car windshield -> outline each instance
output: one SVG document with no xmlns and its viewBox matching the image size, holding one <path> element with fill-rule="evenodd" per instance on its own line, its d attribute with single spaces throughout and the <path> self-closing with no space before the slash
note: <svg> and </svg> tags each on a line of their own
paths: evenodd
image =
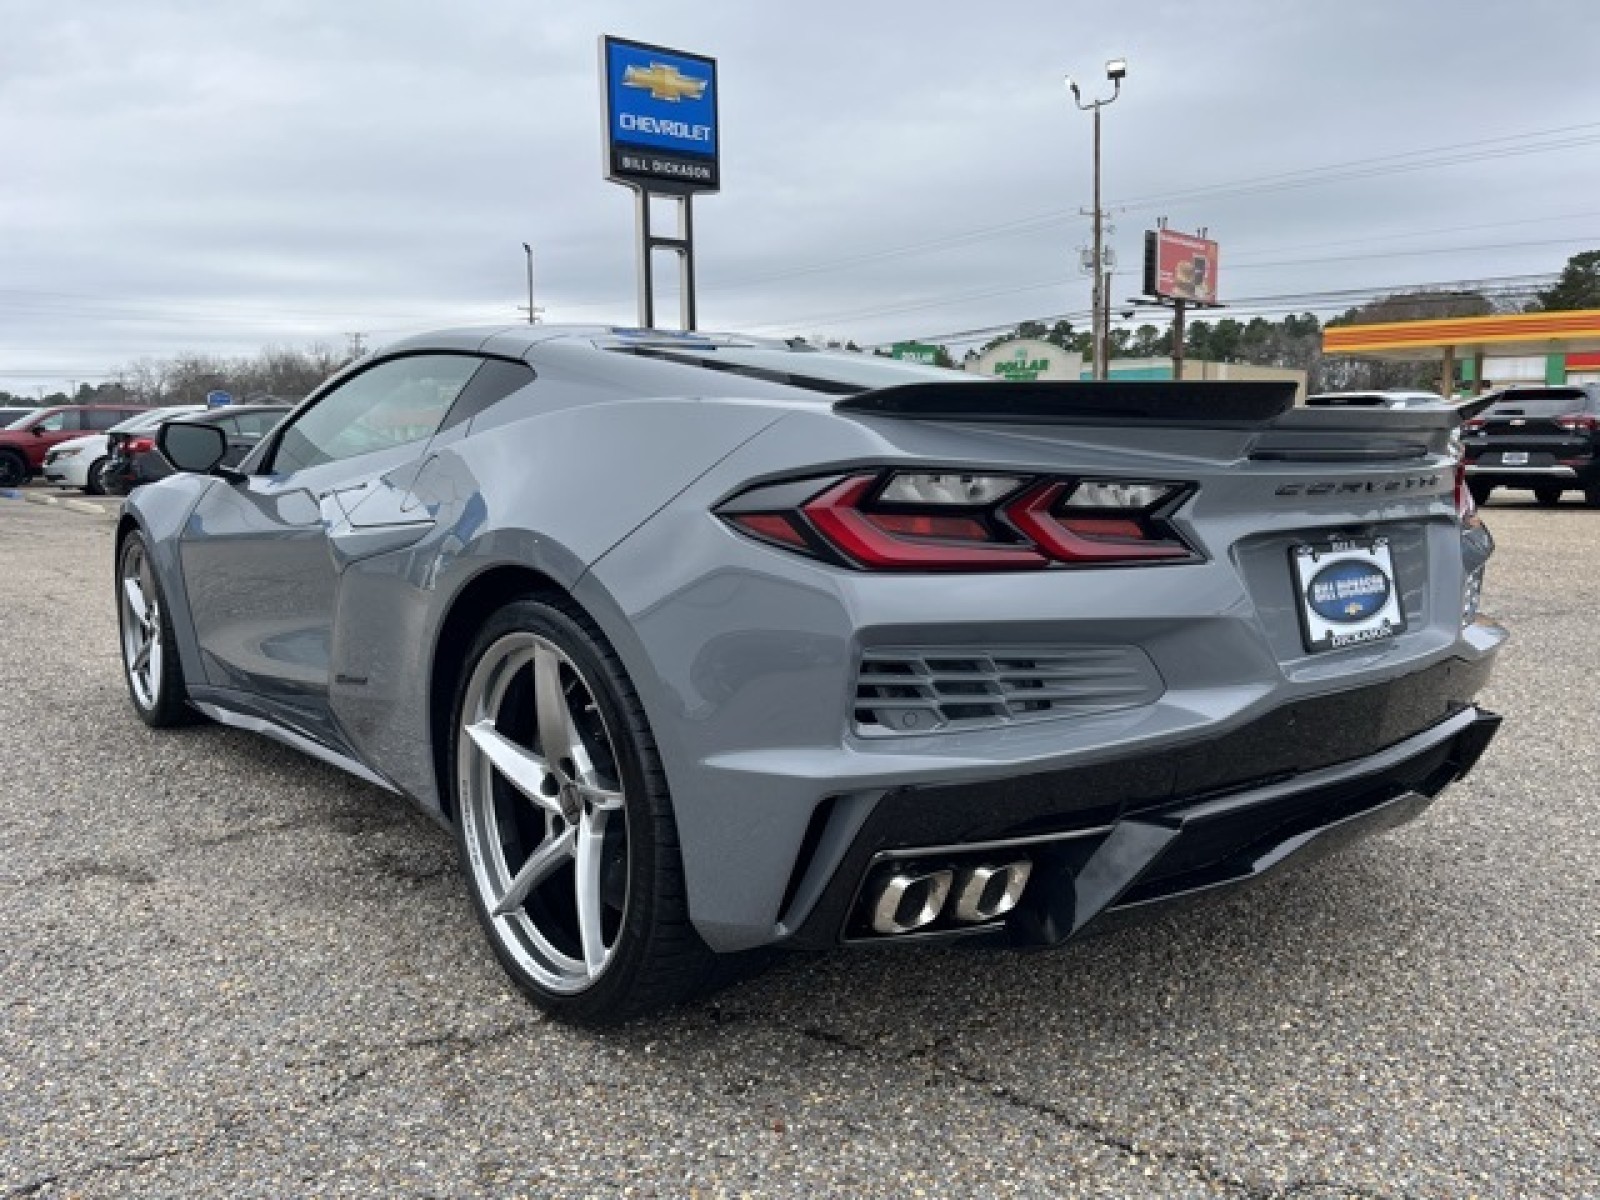
<svg viewBox="0 0 1600 1200">
<path fill-rule="evenodd" d="M 19 417 L 3 427 L 7 430 L 20 429 L 26 427 L 37 414 L 31 411 Z"/>
<path fill-rule="evenodd" d="M 108 432 L 119 433 L 134 432 L 151 428 L 159 425 L 166 421 L 188 413 L 204 411 L 203 406 L 181 405 L 161 408 L 139 413 L 112 427 Z"/>
</svg>

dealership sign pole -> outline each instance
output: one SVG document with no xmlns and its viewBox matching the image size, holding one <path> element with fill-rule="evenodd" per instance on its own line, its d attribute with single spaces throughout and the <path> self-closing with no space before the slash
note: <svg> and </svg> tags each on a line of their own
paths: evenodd
<svg viewBox="0 0 1600 1200">
<path fill-rule="evenodd" d="M 687 332 L 696 328 L 692 198 L 698 192 L 714 193 L 720 190 L 720 155 L 716 61 L 711 58 L 604 35 L 600 40 L 606 178 L 635 190 L 640 327 L 655 327 L 653 254 L 658 249 L 670 249 L 679 259 L 681 327 Z M 678 215 L 676 235 L 657 235 L 652 228 L 652 200 L 659 196 L 675 200 Z"/>
</svg>

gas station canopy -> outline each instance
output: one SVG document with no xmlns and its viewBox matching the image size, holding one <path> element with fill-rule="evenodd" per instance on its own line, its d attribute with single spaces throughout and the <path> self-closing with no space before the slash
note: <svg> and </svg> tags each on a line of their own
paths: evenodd
<svg viewBox="0 0 1600 1200">
<path fill-rule="evenodd" d="M 1570 311 L 1439 319 L 1327 327 L 1323 333 L 1323 353 L 1397 360 L 1459 360 L 1486 354 L 1517 356 L 1600 352 L 1600 310 L 1575 310 Z"/>
</svg>

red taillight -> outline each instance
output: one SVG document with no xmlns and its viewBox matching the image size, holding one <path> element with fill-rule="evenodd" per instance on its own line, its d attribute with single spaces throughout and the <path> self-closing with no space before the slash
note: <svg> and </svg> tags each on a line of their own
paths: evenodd
<svg viewBox="0 0 1600 1200">
<path fill-rule="evenodd" d="M 804 535 L 795 525 L 791 517 L 784 514 L 750 513 L 729 515 L 728 519 L 742 529 L 763 539 L 806 552 L 810 548 Z"/>
<path fill-rule="evenodd" d="M 1573 414 L 1558 417 L 1555 422 L 1563 429 L 1576 432 L 1594 432 L 1600 425 L 1595 416 L 1584 414 Z"/>
<path fill-rule="evenodd" d="M 1165 519 L 1191 489 L 1185 485 L 956 473 L 946 472 L 861 473 L 808 484 L 793 481 L 760 487 L 739 495 L 718 511 L 730 524 L 765 541 L 829 561 L 874 570 L 971 571 L 1038 569 L 1058 565 L 1094 566 L 1193 560 L 1196 556 Z"/>
<path fill-rule="evenodd" d="M 1455 504 L 1458 517 L 1464 525 L 1476 523 L 1477 504 L 1471 492 L 1467 477 L 1466 464 L 1458 461 L 1455 476 Z"/>
<path fill-rule="evenodd" d="M 155 449 L 155 441 L 149 437 L 134 437 L 127 440 L 122 448 L 127 455 L 149 452 Z"/>
<path fill-rule="evenodd" d="M 1073 511 L 1060 509 L 1074 485 L 1066 482 L 1041 483 L 1005 509 L 1005 515 L 1016 527 L 1055 559 L 1071 563 L 1131 562 L 1192 557 L 1191 549 L 1173 536 L 1151 536 L 1137 519 L 1099 509 Z"/>
<path fill-rule="evenodd" d="M 1487 421 L 1480 417 L 1474 417 L 1468 419 L 1461 424 L 1461 431 L 1464 433 L 1475 433 L 1480 432 L 1485 429 L 1487 425 Z"/>
<path fill-rule="evenodd" d="M 876 513 L 863 508 L 863 503 L 880 478 L 875 474 L 850 477 L 828 488 L 805 504 L 800 510 L 825 540 L 849 559 L 864 566 L 885 569 L 979 570 L 1032 568 L 1045 565 L 1046 560 L 1030 547 L 1002 542 L 980 521 L 971 518 L 967 537 L 953 539 L 895 531 L 895 523 L 909 517 L 924 517 L 939 521 L 952 520 L 944 514 Z"/>
</svg>

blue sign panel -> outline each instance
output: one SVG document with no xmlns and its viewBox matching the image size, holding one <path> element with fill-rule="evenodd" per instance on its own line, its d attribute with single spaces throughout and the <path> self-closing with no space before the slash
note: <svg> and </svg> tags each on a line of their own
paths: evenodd
<svg viewBox="0 0 1600 1200">
<path fill-rule="evenodd" d="M 214 390 L 207 393 L 206 400 L 208 408 L 215 408 L 227 406 L 232 403 L 232 395 L 226 391 L 220 390 Z"/>
<path fill-rule="evenodd" d="M 608 178 L 618 182 L 647 186 L 655 192 L 717 191 L 720 186 L 716 66 L 715 59 L 606 36 L 602 38 L 602 67 Z"/>
</svg>

